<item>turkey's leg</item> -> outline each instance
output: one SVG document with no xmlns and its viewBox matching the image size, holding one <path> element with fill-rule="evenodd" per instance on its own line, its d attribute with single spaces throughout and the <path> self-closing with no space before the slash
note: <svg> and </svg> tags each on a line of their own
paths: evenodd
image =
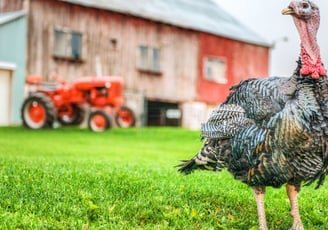
<svg viewBox="0 0 328 230">
<path fill-rule="evenodd" d="M 257 206 L 258 215 L 259 223 L 259 229 L 262 230 L 266 230 L 268 229 L 266 223 L 265 211 L 264 202 L 265 191 L 265 187 L 260 186 L 258 187 L 253 187 L 254 195 L 256 200 Z"/>
<path fill-rule="evenodd" d="M 304 228 L 300 217 L 297 198 L 300 188 L 301 187 L 289 184 L 286 184 L 286 188 L 287 194 L 289 198 L 291 209 L 291 213 L 290 213 L 293 219 L 293 224 L 291 228 L 291 230 L 304 230 Z"/>
</svg>

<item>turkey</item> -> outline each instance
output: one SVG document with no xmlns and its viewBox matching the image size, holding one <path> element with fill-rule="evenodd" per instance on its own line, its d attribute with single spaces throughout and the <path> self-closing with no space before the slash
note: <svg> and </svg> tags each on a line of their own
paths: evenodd
<svg viewBox="0 0 328 230">
<path fill-rule="evenodd" d="M 312 2 L 308 0 L 292 0 L 288 7 L 282 11 L 282 15 L 291 15 L 299 33 L 301 41 L 301 50 L 298 65 L 292 77 L 288 78 L 273 77 L 264 79 L 248 79 L 233 87 L 227 99 L 213 111 L 206 123 L 202 124 L 202 135 L 205 140 L 203 147 L 191 160 L 183 161 L 178 171 L 188 174 L 197 169 L 220 171 L 225 168 L 237 179 L 252 187 L 257 205 L 260 230 L 267 229 L 264 206 L 265 187 L 270 186 L 278 188 L 285 184 L 291 207 L 291 215 L 293 219 L 292 229 L 304 229 L 299 212 L 297 197 L 302 185 L 308 185 L 316 181 L 318 187 L 323 184 L 328 168 L 328 82 L 325 70 L 321 61 L 319 48 L 316 37 L 320 21 L 319 8 Z"/>
</svg>

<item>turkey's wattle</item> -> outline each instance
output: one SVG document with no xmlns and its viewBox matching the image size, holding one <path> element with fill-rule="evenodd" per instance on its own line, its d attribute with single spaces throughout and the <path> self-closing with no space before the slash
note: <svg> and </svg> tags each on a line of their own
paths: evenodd
<svg viewBox="0 0 328 230">
<path fill-rule="evenodd" d="M 326 70 L 323 66 L 320 55 L 317 59 L 315 63 L 312 63 L 311 60 L 305 50 L 302 47 L 301 57 L 302 63 L 302 67 L 300 71 L 301 74 L 304 75 L 312 75 L 310 76 L 314 79 L 319 79 L 320 76 L 326 76 Z"/>
</svg>

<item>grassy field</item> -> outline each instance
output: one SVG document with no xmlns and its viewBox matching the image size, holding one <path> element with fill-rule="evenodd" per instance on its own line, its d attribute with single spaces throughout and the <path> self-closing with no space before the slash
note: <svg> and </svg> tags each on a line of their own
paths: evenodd
<svg viewBox="0 0 328 230">
<path fill-rule="evenodd" d="M 113 129 L 103 133 L 93 133 L 85 129 L 63 128 L 52 130 L 29 130 L 19 127 L 1 127 L 0 132 L 0 229 L 175 229 L 257 229 L 257 219 L 256 206 L 251 189 L 242 183 L 235 181 L 229 173 L 197 172 L 188 176 L 179 175 L 174 166 L 178 164 L 179 160 L 191 158 L 201 145 L 198 132 L 171 128 Z M 313 186 L 304 188 L 299 196 L 301 212 L 306 229 L 328 229 L 328 210 L 327 206 L 328 183 L 316 191 Z M 284 188 L 278 189 L 268 188 L 266 199 L 267 220 L 270 229 L 288 229 L 291 225 L 291 219 L 289 215 L 289 204 Z"/>
</svg>

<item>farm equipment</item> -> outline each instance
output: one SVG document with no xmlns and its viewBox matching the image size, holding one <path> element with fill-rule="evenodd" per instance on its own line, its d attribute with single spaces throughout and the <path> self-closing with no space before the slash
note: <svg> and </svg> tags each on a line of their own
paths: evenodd
<svg viewBox="0 0 328 230">
<path fill-rule="evenodd" d="M 63 125 L 80 125 L 86 118 L 88 127 L 93 131 L 103 131 L 111 127 L 113 121 L 120 127 L 130 127 L 135 125 L 135 115 L 131 109 L 124 105 L 123 86 L 123 81 L 121 77 L 108 76 L 94 77 L 82 77 L 69 84 L 65 81 L 57 78 L 56 82 L 52 83 L 42 82 L 42 76 L 28 76 L 26 81 L 29 89 L 29 95 L 24 101 L 21 110 L 21 116 L 23 121 L 23 125 L 32 129 L 38 129 L 52 127 L 59 123 Z"/>
</svg>

